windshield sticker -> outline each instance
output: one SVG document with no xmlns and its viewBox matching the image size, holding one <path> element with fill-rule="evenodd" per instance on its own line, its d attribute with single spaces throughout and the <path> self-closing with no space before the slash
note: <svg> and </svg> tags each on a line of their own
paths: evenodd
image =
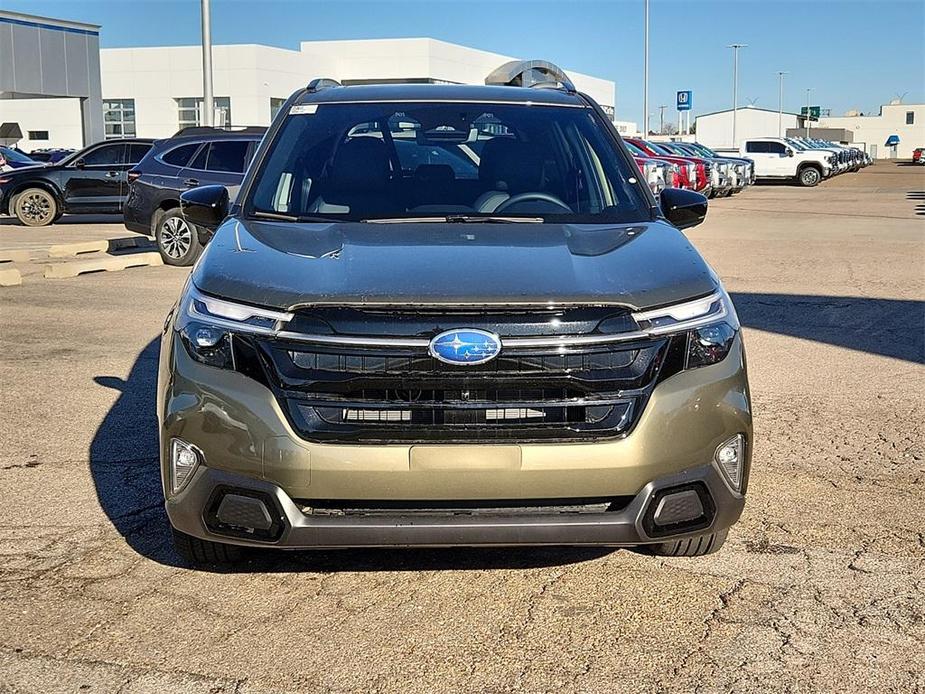
<svg viewBox="0 0 925 694">
<path fill-rule="evenodd" d="M 299 104 L 292 107 L 290 111 L 290 115 L 306 115 L 315 114 L 317 110 L 318 106 L 317 104 Z"/>
</svg>

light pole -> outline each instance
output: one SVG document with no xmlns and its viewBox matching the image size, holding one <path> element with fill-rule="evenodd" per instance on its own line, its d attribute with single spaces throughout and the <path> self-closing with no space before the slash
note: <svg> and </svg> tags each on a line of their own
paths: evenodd
<svg viewBox="0 0 925 694">
<path fill-rule="evenodd" d="M 733 49 L 734 55 L 733 95 L 733 110 L 732 133 L 732 146 L 736 148 L 737 103 L 738 75 L 738 50 L 748 46 L 745 44 L 734 43 L 726 47 Z"/>
<path fill-rule="evenodd" d="M 806 122 L 807 138 L 811 137 L 810 136 L 811 126 L 811 92 L 814 91 L 814 88 L 806 88 L 807 96 L 807 101 Z"/>
<path fill-rule="evenodd" d="M 665 105 L 658 106 L 660 113 L 660 123 L 659 134 L 664 134 L 664 110 L 669 106 Z"/>
<path fill-rule="evenodd" d="M 202 49 L 203 59 L 203 103 L 202 124 L 208 126 L 213 125 L 214 103 L 212 73 L 212 51 L 210 21 L 210 0 L 201 0 Z"/>
<path fill-rule="evenodd" d="M 787 71 L 778 71 L 779 85 L 779 131 L 778 136 L 779 138 L 783 137 L 782 118 L 783 106 L 782 108 L 783 98 L 783 81 L 784 75 L 789 74 Z"/>
<path fill-rule="evenodd" d="M 644 0 L 644 107 L 643 130 L 643 137 L 648 137 L 649 133 L 649 34 L 649 0 Z"/>
</svg>

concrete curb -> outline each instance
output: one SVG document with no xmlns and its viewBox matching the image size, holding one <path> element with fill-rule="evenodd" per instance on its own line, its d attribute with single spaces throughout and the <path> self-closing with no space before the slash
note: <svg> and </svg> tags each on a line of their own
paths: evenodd
<svg viewBox="0 0 925 694">
<path fill-rule="evenodd" d="M 30 261 L 30 251 L 26 250 L 0 250 L 0 263 L 15 262 L 21 262 L 25 263 Z"/>
<path fill-rule="evenodd" d="M 45 266 L 44 277 L 48 279 L 59 279 L 75 277 L 82 274 L 104 271 L 118 271 L 134 267 L 157 266 L 164 265 L 159 252 L 147 252 L 118 256 L 89 259 L 57 264 L 49 264 Z"/>
<path fill-rule="evenodd" d="M 62 244 L 56 244 L 49 247 L 48 256 L 52 258 L 69 257 L 92 252 L 109 252 L 132 248 L 145 248 L 154 246 L 148 237 L 124 237 L 112 239 L 104 239 L 93 241 Z"/>
<path fill-rule="evenodd" d="M 7 269 L 0 269 L 0 287 L 20 286 L 22 283 L 22 279 L 20 271 L 15 268 L 11 268 Z"/>
</svg>

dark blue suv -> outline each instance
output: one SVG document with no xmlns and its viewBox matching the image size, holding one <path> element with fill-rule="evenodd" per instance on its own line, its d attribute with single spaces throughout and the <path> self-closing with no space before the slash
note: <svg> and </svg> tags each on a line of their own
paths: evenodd
<svg viewBox="0 0 925 694">
<path fill-rule="evenodd" d="M 128 229 L 154 236 L 165 264 L 179 266 L 192 265 L 211 235 L 208 230 L 197 227 L 185 220 L 180 212 L 180 194 L 186 190 L 204 185 L 219 184 L 227 187 L 232 200 L 237 193 L 249 162 L 266 129 L 262 127 L 227 129 L 207 127 L 192 127 L 181 130 L 174 137 L 156 142 L 153 148 L 129 174 L 130 189 L 124 208 L 124 224 Z"/>
</svg>

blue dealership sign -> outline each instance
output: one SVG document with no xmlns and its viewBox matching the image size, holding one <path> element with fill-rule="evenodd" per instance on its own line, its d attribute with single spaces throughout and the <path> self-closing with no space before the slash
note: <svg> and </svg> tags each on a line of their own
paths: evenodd
<svg viewBox="0 0 925 694">
<path fill-rule="evenodd" d="M 692 110 L 692 91 L 677 91 L 677 110 L 680 111 Z"/>
</svg>

